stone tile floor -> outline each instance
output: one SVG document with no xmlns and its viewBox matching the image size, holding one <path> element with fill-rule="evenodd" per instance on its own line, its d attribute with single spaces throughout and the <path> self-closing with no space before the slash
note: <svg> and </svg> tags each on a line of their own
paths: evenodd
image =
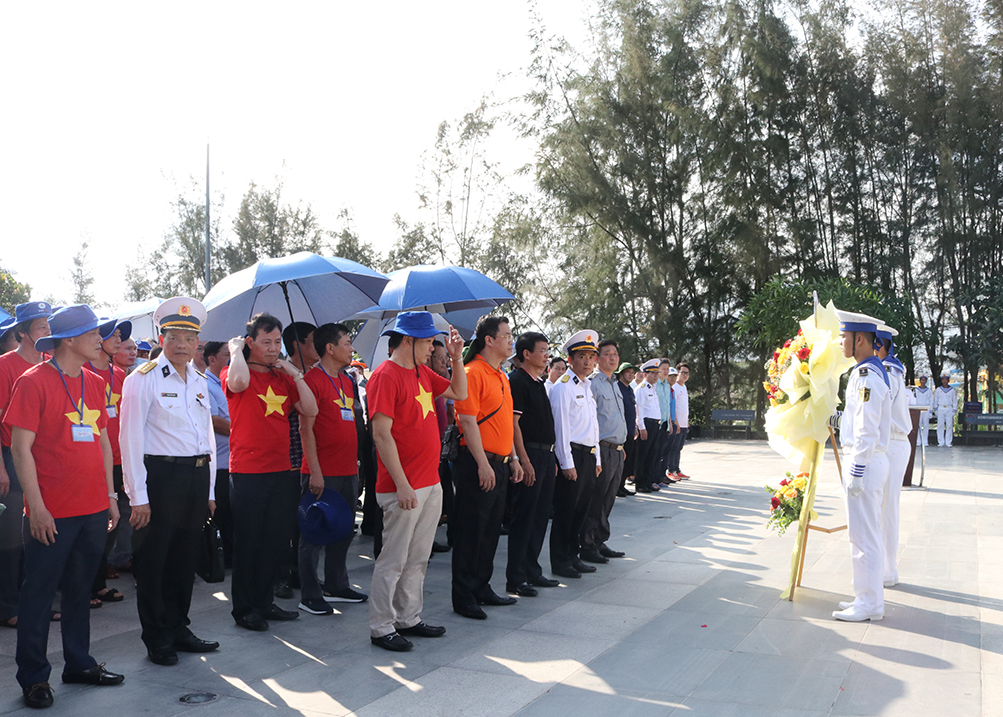
<svg viewBox="0 0 1003 717">
<path fill-rule="evenodd" d="M 127 575 L 114 583 L 128 599 L 92 612 L 92 654 L 128 677 L 121 688 L 58 685 L 62 665 L 58 624 L 49 636 L 56 702 L 49 714 L 74 715 L 306 715 L 628 715 L 813 717 L 817 715 L 1003 715 L 1003 478 L 1000 448 L 929 448 L 925 490 L 903 491 L 899 586 L 886 592 L 886 620 L 873 624 L 841 624 L 829 617 L 837 602 L 850 596 L 850 560 L 845 534 L 811 533 L 803 581 L 793 603 L 779 598 L 787 580 L 794 532 L 780 538 L 765 528 L 768 505 L 763 483 L 777 483 L 788 466 L 762 442 L 694 441 L 685 448 L 683 465 L 694 478 L 658 494 L 618 500 L 613 513 L 611 546 L 626 551 L 628 557 L 512 607 L 489 608 L 489 620 L 475 623 L 450 612 L 449 555 L 435 555 L 428 570 L 425 619 L 448 627 L 445 639 L 418 641 L 412 653 L 392 654 L 369 645 L 366 605 L 341 605 L 333 618 L 303 615 L 296 622 L 275 624 L 269 633 L 249 633 L 234 626 L 229 614 L 228 585 L 196 584 L 192 615 L 196 634 L 222 642 L 219 652 L 204 656 L 183 655 L 175 668 L 151 665 L 140 642 L 133 587 Z M 14 677 L 15 632 L 4 630 L 0 640 L 0 714 L 26 713 Z M 817 503 L 821 526 L 845 522 L 832 454 L 826 458 Z M 348 564 L 353 582 L 367 593 L 371 574 L 371 539 L 358 538 Z M 181 696 L 198 690 L 219 695 L 214 701 L 195 707 L 178 702 Z M 505 539 L 496 557 L 495 590 L 504 588 Z"/>
</svg>

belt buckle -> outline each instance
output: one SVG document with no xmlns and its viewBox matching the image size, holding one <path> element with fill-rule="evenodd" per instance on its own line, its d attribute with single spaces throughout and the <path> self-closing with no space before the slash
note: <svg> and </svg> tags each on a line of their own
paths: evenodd
<svg viewBox="0 0 1003 717">
<path fill-rule="evenodd" d="M 206 465 L 209 459 L 204 456 L 200 456 L 202 457 L 197 458 L 195 462 L 195 467 L 202 467 Z"/>
</svg>

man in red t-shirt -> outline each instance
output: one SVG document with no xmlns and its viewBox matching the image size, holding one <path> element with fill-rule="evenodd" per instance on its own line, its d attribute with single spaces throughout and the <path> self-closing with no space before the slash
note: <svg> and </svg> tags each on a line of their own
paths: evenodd
<svg viewBox="0 0 1003 717">
<path fill-rule="evenodd" d="M 301 417 L 316 417 L 318 410 L 316 400 L 301 371 L 280 356 L 282 340 L 282 324 L 274 317 L 264 313 L 254 316 L 247 325 L 245 338 L 232 338 L 229 343 L 231 361 L 220 377 L 226 393 L 231 422 L 230 445 L 231 502 L 234 524 L 234 548 L 232 582 L 232 614 L 237 625 L 253 631 L 268 630 L 268 620 L 294 620 L 299 612 L 282 609 L 273 603 L 273 584 L 293 531 L 300 490 L 299 476 L 291 470 L 289 422 L 290 409 L 295 408 Z"/>
<path fill-rule="evenodd" d="M 425 365 L 432 351 L 433 337 L 444 332 L 435 328 L 429 312 L 400 312 L 393 328 L 383 333 L 389 336 L 390 359 L 379 365 L 367 384 L 367 402 L 378 458 L 376 496 L 383 513 L 383 547 L 374 566 L 369 613 L 372 644 L 393 651 L 409 651 L 414 645 L 404 636 L 439 637 L 445 633 L 444 627 L 426 625 L 421 619 L 424 577 L 436 527 L 441 514 L 442 495 L 438 473 L 440 446 L 434 400 L 439 395 L 459 401 L 466 397 L 466 376 L 460 365 L 463 340 L 453 328 L 445 345 L 454 368 L 451 382 L 435 373 Z"/>
<path fill-rule="evenodd" d="M 112 362 L 117 354 L 122 342 L 131 336 L 131 321 L 126 320 L 117 322 L 111 335 L 102 342 L 101 354 L 96 361 L 86 363 L 83 368 L 101 377 L 105 385 L 104 391 L 105 407 L 108 418 L 108 434 L 113 456 L 113 482 L 118 502 L 120 521 L 128 521 L 131 511 L 129 499 L 124 490 L 122 468 L 122 461 L 119 437 L 120 433 L 120 405 L 126 373 Z M 106 602 L 121 602 L 125 596 L 116 589 L 107 587 L 108 567 L 108 555 L 119 533 L 119 525 L 108 534 L 104 552 L 92 586 L 93 598 Z"/>
<path fill-rule="evenodd" d="M 7 424 L 0 424 L 0 443 L 2 447 L 2 461 L 0 465 L 0 497 L 8 507 L 7 515 L 0 517 L 0 623 L 10 627 L 16 627 L 20 594 L 21 570 L 23 547 L 20 515 L 24 500 L 11 453 L 11 433 Z M 15 381 L 25 372 L 42 361 L 42 354 L 35 349 L 35 341 L 49 335 L 48 318 L 52 312 L 48 302 L 30 302 L 16 307 L 12 325 L 7 331 L 16 341 L 17 349 L 0 356 L 0 417 L 9 404 Z"/>
<path fill-rule="evenodd" d="M 353 350 L 348 328 L 341 323 L 323 324 L 312 333 L 313 346 L 320 357 L 319 364 L 307 372 L 305 379 L 316 399 L 319 413 L 316 417 L 303 417 L 300 422 L 303 452 L 301 472 L 301 485 L 304 495 L 308 490 L 320 499 L 326 488 L 339 493 L 354 512 L 359 495 L 358 472 L 358 432 L 363 419 L 354 381 L 345 370 L 352 360 Z M 361 603 L 367 600 L 367 595 L 354 590 L 349 582 L 346 560 L 353 534 L 335 543 L 324 546 L 309 543 L 301 533 L 298 548 L 298 563 L 301 586 L 300 610 L 317 615 L 332 615 L 331 602 Z M 324 582 L 322 588 L 317 575 L 319 557 L 324 551 Z"/>
<path fill-rule="evenodd" d="M 89 654 L 90 587 L 105 544 L 107 531 L 115 527 L 119 517 L 112 484 L 112 452 L 107 433 L 107 416 L 103 400 L 103 380 L 82 368 L 85 362 L 98 359 L 103 338 L 112 332 L 114 321 L 102 325 L 89 307 L 77 304 L 54 312 L 49 321 L 52 334 L 36 341 L 35 350 L 54 353 L 51 360 L 27 370 L 17 381 L 2 422 L 11 429 L 11 450 L 23 492 L 30 531 L 25 536 L 24 574 L 18 620 L 17 677 L 28 707 L 49 707 L 54 700 L 48 681 L 51 669 L 46 655 L 51 605 L 57 588 L 62 595 L 63 682 L 102 685 L 120 684 L 125 677 L 109 672 Z"/>
</svg>

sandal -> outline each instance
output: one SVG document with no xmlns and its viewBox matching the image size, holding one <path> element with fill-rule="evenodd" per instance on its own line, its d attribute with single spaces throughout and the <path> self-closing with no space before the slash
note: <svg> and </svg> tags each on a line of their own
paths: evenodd
<svg viewBox="0 0 1003 717">
<path fill-rule="evenodd" d="M 101 608 L 103 604 L 102 600 L 98 598 L 92 598 L 90 601 L 90 609 L 94 609 Z"/>
<path fill-rule="evenodd" d="M 126 598 L 121 592 L 114 588 L 106 588 L 103 593 L 100 591 L 93 594 L 93 598 L 101 600 L 103 602 L 120 602 Z"/>
</svg>

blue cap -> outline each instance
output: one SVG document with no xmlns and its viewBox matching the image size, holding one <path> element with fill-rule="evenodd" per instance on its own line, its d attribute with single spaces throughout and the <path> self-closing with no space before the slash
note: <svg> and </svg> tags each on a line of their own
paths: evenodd
<svg viewBox="0 0 1003 717">
<path fill-rule="evenodd" d="M 99 329 L 102 340 L 107 338 L 113 333 L 116 324 L 115 320 L 105 320 L 99 319 L 90 307 L 82 304 L 62 308 L 52 314 L 49 318 L 50 336 L 39 338 L 35 343 L 35 349 L 40 352 L 48 352 L 52 350 L 57 339 L 72 338 L 83 334 L 95 329 Z"/>
<path fill-rule="evenodd" d="M 17 323 L 15 317 L 9 317 L 1 322 L 0 323 L 0 341 L 4 338 L 10 329 L 14 327 Z"/>
<path fill-rule="evenodd" d="M 113 328 L 106 338 L 110 337 L 117 328 L 120 332 L 120 339 L 123 341 L 127 340 L 131 335 L 132 328 L 132 324 L 130 320 L 111 320 L 104 317 L 100 319 L 102 322 L 109 321 L 116 321 Z"/>
<path fill-rule="evenodd" d="M 148 341 L 144 340 L 140 340 L 137 344 L 137 350 L 151 351 L 153 347 Z"/>
<path fill-rule="evenodd" d="M 355 515 L 353 510 L 342 495 L 331 489 L 325 489 L 319 500 L 313 493 L 308 492 L 303 496 L 297 512 L 297 516 L 301 534 L 306 542 L 316 545 L 329 545 L 340 541 L 349 536 L 354 529 Z"/>
<path fill-rule="evenodd" d="M 385 330 L 381 335 L 385 336 L 391 333 L 397 333 L 416 338 L 429 338 L 439 334 L 444 334 L 448 333 L 435 327 L 431 313 L 426 311 L 406 311 L 398 314 L 394 326 Z"/>
</svg>

